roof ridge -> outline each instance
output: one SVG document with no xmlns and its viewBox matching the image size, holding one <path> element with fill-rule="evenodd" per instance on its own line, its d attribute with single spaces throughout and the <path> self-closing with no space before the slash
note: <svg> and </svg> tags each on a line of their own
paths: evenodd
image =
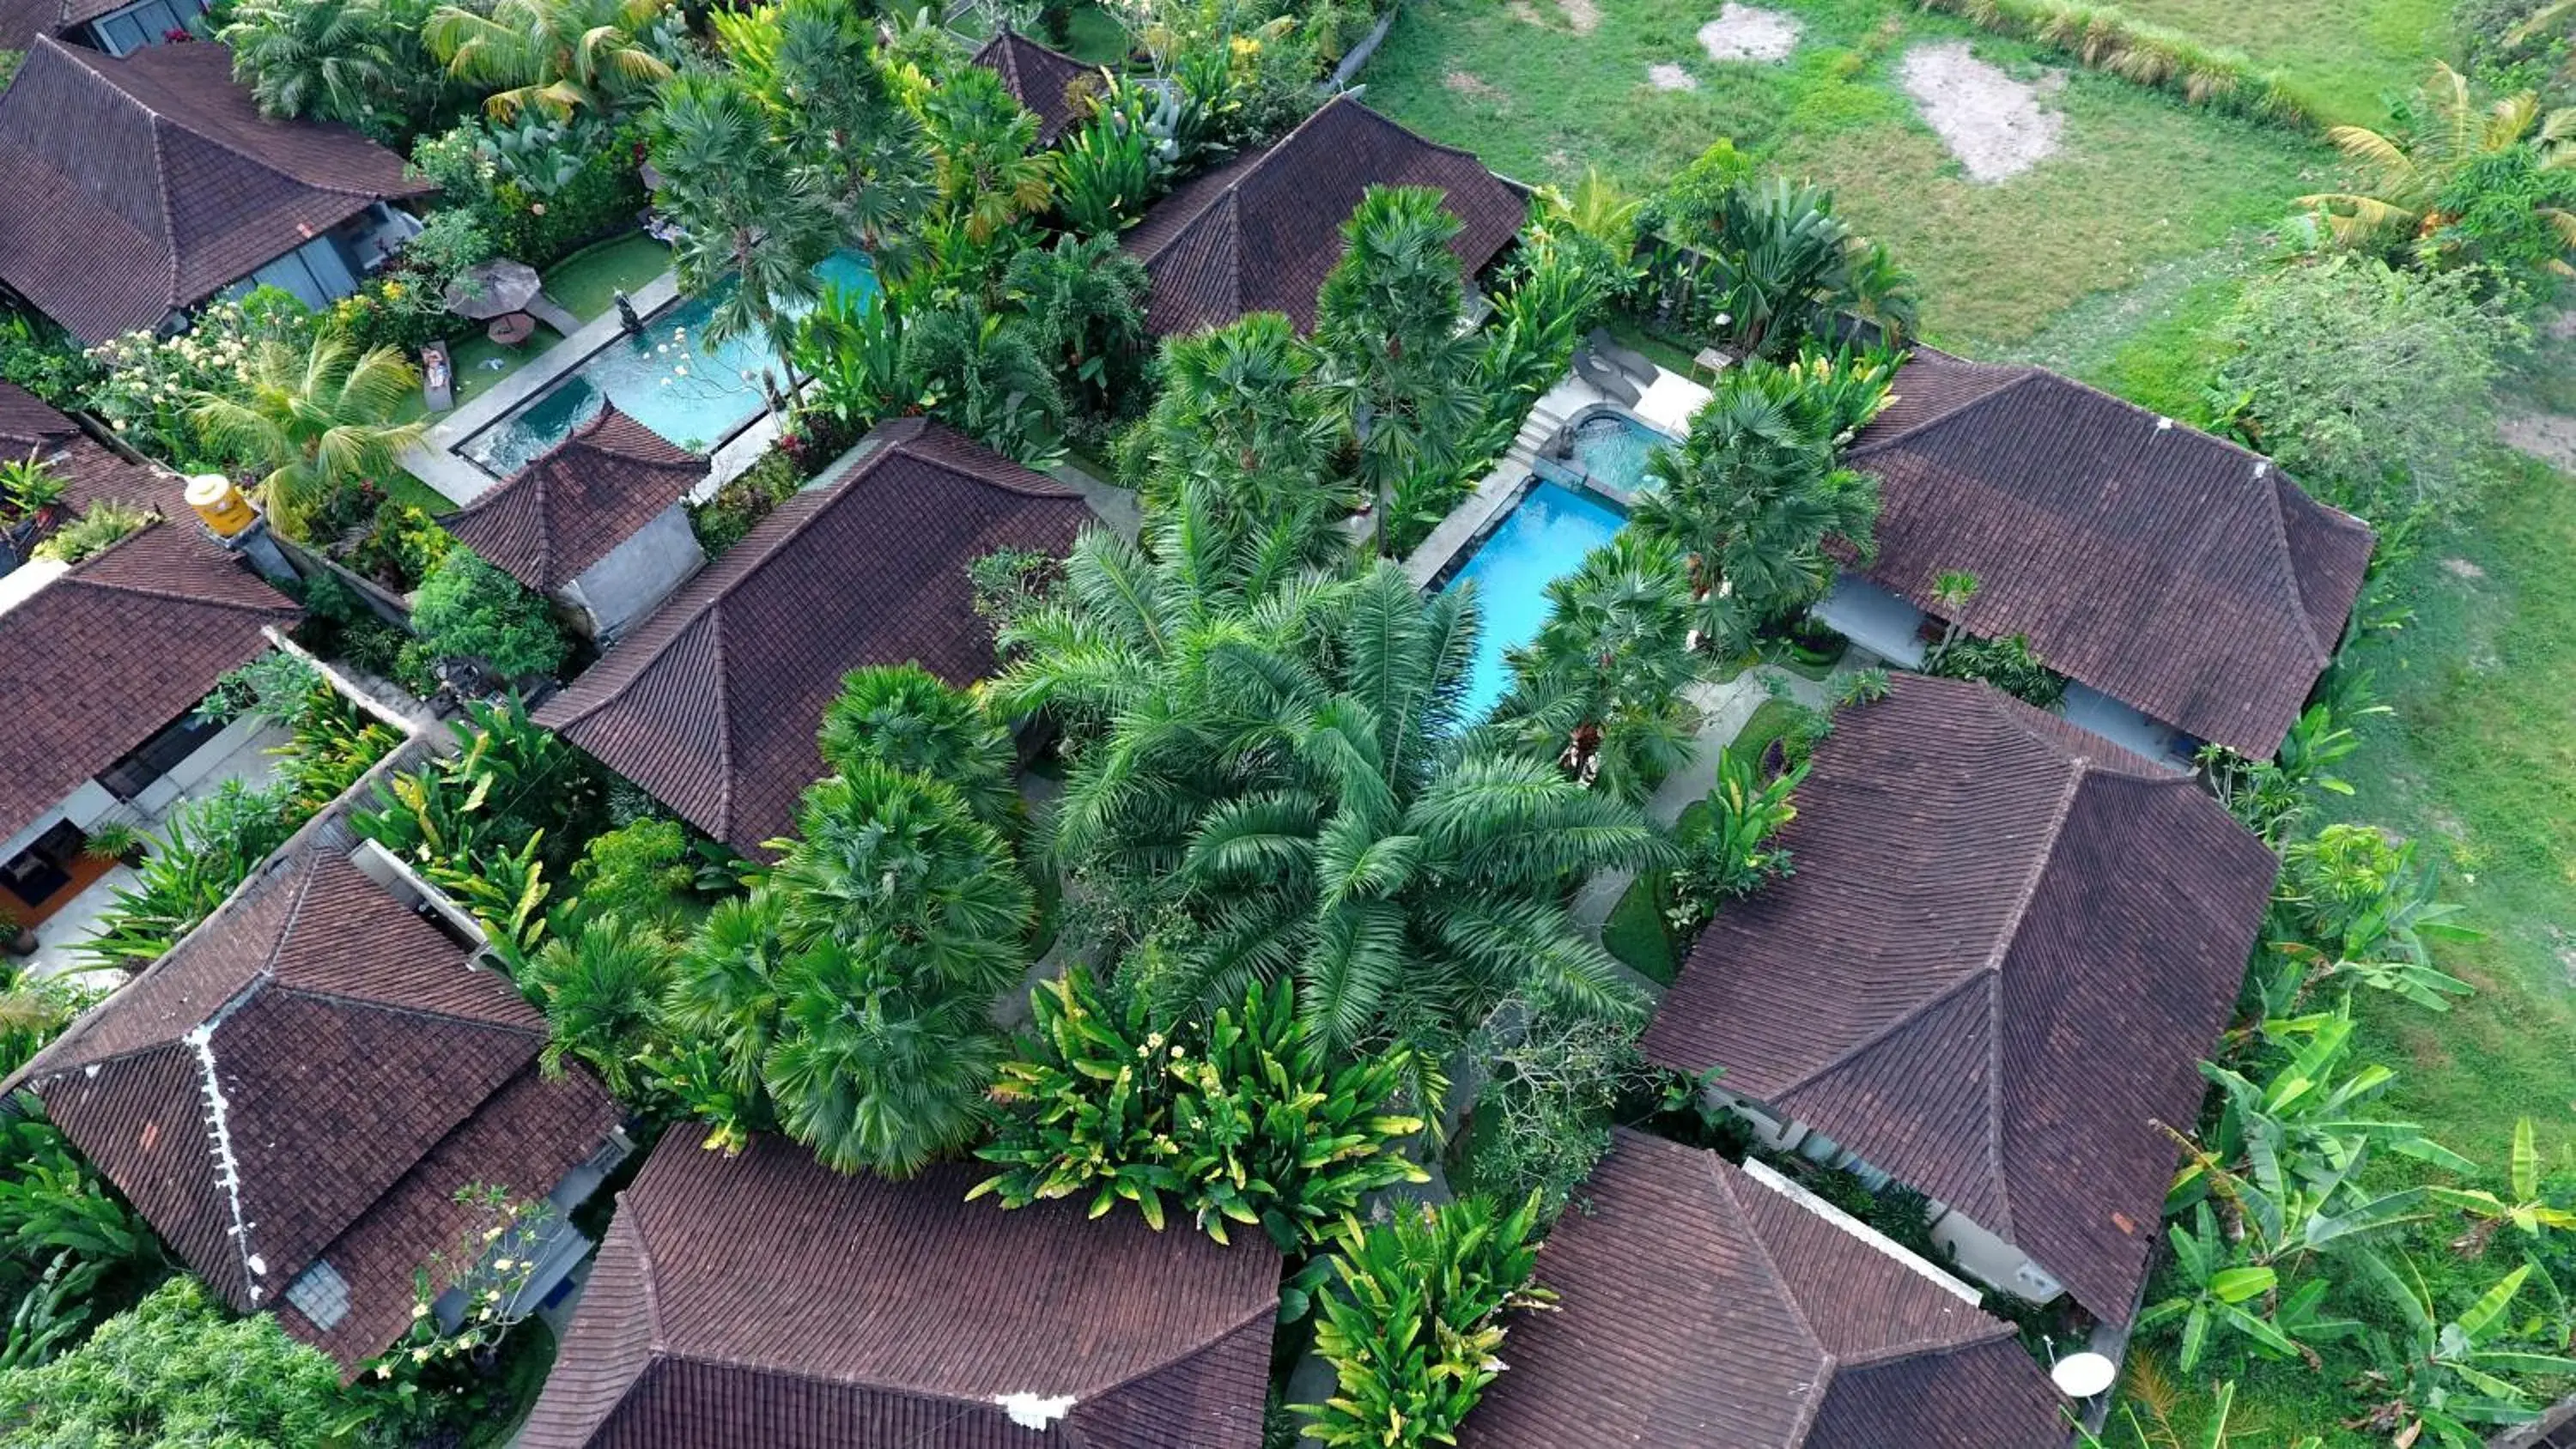
<svg viewBox="0 0 2576 1449">
<path fill-rule="evenodd" d="M 733 728 L 727 684 L 724 618 L 720 612 L 711 612 L 705 623 L 714 635 L 708 643 L 713 655 L 714 690 L 713 713 L 717 728 L 718 797 L 716 815 L 728 831 L 733 825 L 733 796 L 735 777 L 733 766 Z M 726 832 L 713 832 L 721 840 Z"/>
<path fill-rule="evenodd" d="M 1735 1212 L 1736 1224 L 1759 1257 L 1780 1300 L 1786 1305 L 1798 1329 L 1821 1359 L 1822 1367 L 1812 1391 L 1801 1404 L 1788 1441 L 1793 1444 L 1802 1442 L 1819 1409 L 1835 1373 L 1836 1356 L 1827 1346 L 1781 1267 L 1759 1223 L 1724 1175 L 1727 1167 L 1715 1152 L 1705 1153 L 1702 1165 L 1709 1183 Z"/>
<path fill-rule="evenodd" d="M 1208 1352 L 1224 1339 L 1258 1322 L 1266 1316 L 1275 1317 L 1280 1296 L 1274 1291 L 1267 1300 L 1229 1323 L 1220 1331 L 1205 1341 L 1174 1353 L 1078 1399 L 1075 1406 L 1109 1396 L 1188 1360 Z"/>
<path fill-rule="evenodd" d="M 1984 1312 L 1983 1308 L 1970 1308 L 1971 1313 L 1987 1321 L 1975 1336 L 1949 1341 L 1922 1339 L 1907 1340 L 1838 1358 L 1838 1368 L 1867 1369 L 1900 1359 L 1953 1354 L 1968 1349 L 1982 1346 L 2015 1333 L 2011 1325 Z"/>
<path fill-rule="evenodd" d="M 228 1200 L 233 1226 L 230 1232 L 241 1255 L 249 1301 L 256 1306 L 263 1294 L 259 1279 L 266 1276 L 264 1259 L 252 1249 L 250 1235 L 253 1225 L 244 1218 L 239 1164 L 231 1149 L 227 1100 L 221 1089 L 212 1047 L 215 1030 L 267 983 L 273 981 L 279 954 L 292 933 L 320 871 L 308 861 L 300 867 L 294 894 L 259 967 L 209 1017 L 181 1037 L 202 1068 L 202 1094 L 208 1111 L 207 1121 L 218 1166 L 217 1184 Z"/>
<path fill-rule="evenodd" d="M 1948 1002 L 1963 990 L 1983 978 L 1988 973 L 1981 968 L 1965 973 L 1957 980 L 1821 1064 L 1781 1090 L 1781 1096 L 1814 1083 L 1847 1065 L 1885 1042 L 1901 1030 L 1911 1026 L 1922 1016 Z"/>
<path fill-rule="evenodd" d="M 354 994 L 282 982 L 277 983 L 277 990 L 326 1004 L 362 1007 L 398 1015 L 486 1028 L 515 1035 L 529 1036 L 543 1043 L 550 1034 L 543 1025 L 529 1026 Z"/>
<path fill-rule="evenodd" d="M 2290 481 L 2266 458 L 2256 464 L 2252 482 L 2266 484 L 2263 514 L 2271 526 L 2271 537 L 2278 546 L 2272 558 L 2284 581 L 2299 631 L 2309 642 L 2321 667 L 2332 664 L 2334 652 L 2317 632 L 2299 576 L 2288 524 L 2287 503 L 2281 491 Z"/>
<path fill-rule="evenodd" d="M 2019 375 L 1992 390 L 1962 399 L 1939 411 L 1928 415 L 1885 437 L 1847 447 L 1842 455 L 1845 460 L 1856 459 L 1892 447 L 1986 404 L 2047 374 L 2047 370 L 2031 364 L 1984 362 L 1944 353 L 1944 357 L 1964 367 L 2018 369 Z M 1893 390 L 1902 373 L 1901 367 L 1897 377 L 1891 379 L 1891 391 L 1881 405 L 1881 412 L 1900 396 Z"/>
</svg>

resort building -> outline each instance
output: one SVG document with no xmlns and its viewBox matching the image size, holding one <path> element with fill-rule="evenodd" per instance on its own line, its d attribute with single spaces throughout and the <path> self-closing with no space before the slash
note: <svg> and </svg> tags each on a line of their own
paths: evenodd
<svg viewBox="0 0 2576 1449">
<path fill-rule="evenodd" d="M 0 663 L 13 706 L 0 745 L 0 908 L 15 925 L 43 931 L 57 916 L 103 897 L 117 862 L 90 854 L 88 833 L 110 823 L 148 829 L 180 798 L 265 742 L 258 720 L 208 721 L 194 712 L 222 676 L 271 648 L 265 629 L 293 624 L 298 607 L 209 539 L 177 504 L 177 481 L 124 461 L 24 394 L 0 385 L 0 454 L 48 457 L 67 486 L 64 516 L 105 498 L 153 507 L 182 520 L 157 522 L 76 565 L 35 559 L 0 573 Z"/>
<path fill-rule="evenodd" d="M 2193 1123 L 2206 1086 L 2197 1068 L 2228 1023 L 2268 901 L 2278 861 L 2193 781 L 1981 684 L 1901 676 L 1884 699 L 1840 711 L 1798 792 L 1798 815 L 1777 836 L 1796 869 L 1718 914 L 1701 936 L 1642 1040 L 1650 1061 L 1693 1075 L 1720 1070 L 1714 1095 L 1739 1108 L 1771 1145 L 1908 1186 L 1932 1198 L 1933 1236 L 1974 1277 L 2036 1303 L 2068 1294 L 2099 1323 L 2128 1324 L 2142 1289 L 2178 1150 L 2166 1131 Z"/>
<path fill-rule="evenodd" d="M 433 190 L 395 155 L 343 127 L 263 117 L 246 89 L 233 82 L 229 52 L 210 44 L 152 46 L 121 59 L 40 36 L 0 98 L 0 240 L 0 283 L 88 344 L 168 326 L 210 300 L 275 285 L 315 308 L 349 293 L 420 227 L 391 203 Z"/>
<path fill-rule="evenodd" d="M 1039 120 L 1039 145 L 1050 146 L 1090 114 L 1081 93 L 1098 94 L 1106 89 L 1105 68 L 1087 64 L 1017 33 L 1006 25 L 972 55 L 970 63 L 994 71 L 1008 92 Z"/>
<path fill-rule="evenodd" d="M 1970 362 L 1920 347 L 1896 377 L 1892 405 L 1857 435 L 1844 458 L 1880 481 L 1875 557 L 1851 565 L 1815 613 L 1827 624 L 1900 667 L 1919 666 L 1942 611 L 1974 637 L 2025 636 L 2039 660 L 2070 679 L 2063 715 L 2147 757 L 2182 763 L 2205 741 L 2260 759 L 2274 754 L 2339 645 L 2374 544 L 2366 524 L 2311 499 L 2264 457 L 2037 367 Z M 1942 578 L 1963 573 L 1976 583 L 1963 605 L 1940 598 Z"/>
<path fill-rule="evenodd" d="M 1753 1159 L 1737 1169 L 1713 1153 L 1623 1130 L 1541 1248 L 1536 1278 L 1558 1295 L 1554 1310 L 1514 1316 L 1504 1351 L 1510 1363 L 1459 1428 L 1460 1449 L 1713 1449 L 2065 1449 L 2072 1435 L 2058 1395 L 2008 1324 L 1981 1311 L 1976 1291 Z"/>
<path fill-rule="evenodd" d="M 705 556 L 689 523 L 684 500 L 708 475 L 707 459 L 671 444 L 608 403 L 599 412 L 519 473 L 442 522 L 458 540 L 529 588 L 562 604 L 602 644 L 612 640 L 705 565 Z"/>
<path fill-rule="evenodd" d="M 1346 96 L 1335 97 L 1280 141 L 1182 183 L 1121 238 L 1122 246 L 1145 266 L 1151 280 L 1145 325 L 1157 337 L 1198 332 L 1258 311 L 1285 313 L 1302 333 L 1313 328 L 1319 289 L 1345 249 L 1341 229 L 1372 186 L 1414 186 L 1438 189 L 1462 226 L 1450 245 L 1471 281 L 1513 241 L 1528 217 L 1525 193 L 1490 173 L 1470 151 L 1429 142 Z"/>
<path fill-rule="evenodd" d="M 968 1166 L 938 1164 L 907 1180 L 833 1173 L 788 1140 L 761 1136 L 736 1156 L 701 1149 L 697 1132 L 673 1130 L 623 1194 L 548 1383 L 517 1441 L 525 1449 L 692 1449 L 736 1445 L 807 1449 L 902 1445 L 911 1449 L 1260 1449 L 1280 1258 L 1257 1232 L 1226 1248 L 1181 1224 L 1158 1233 L 1131 1211 L 1091 1219 L 1080 1202 L 1048 1202 L 1013 1211 L 963 1198 L 980 1173 Z"/>
<path fill-rule="evenodd" d="M 350 1374 L 412 1325 L 417 1271 L 432 1271 L 441 1320 L 453 1325 L 464 1307 L 452 1280 L 484 1255 L 477 1210 L 458 1191 L 483 1186 L 554 1208 L 532 1234 L 499 1240 L 539 1265 L 516 1301 L 531 1307 L 558 1286 L 590 1248 L 564 1218 L 628 1151 L 616 1102 L 584 1068 L 540 1071 L 548 1026 L 505 975 L 477 964 L 474 939 L 453 933 L 409 879 L 330 818 L 309 829 L 159 961 L 86 1014 L 0 1088 L 35 1092 L 49 1118 L 134 1206 L 179 1259 L 237 1312 L 272 1310 L 289 1333 L 326 1351 Z"/>
<path fill-rule="evenodd" d="M 974 613 L 968 570 L 975 560 L 1002 548 L 1062 555 L 1089 515 L 1078 493 L 917 417 L 880 426 L 856 466 L 783 502 L 742 540 L 632 627 L 593 667 L 538 709 L 536 720 L 584 749 L 709 834 L 749 856 L 791 830 L 801 794 L 824 770 L 815 734 L 847 672 L 862 666 L 914 662 L 959 687 L 981 680 L 994 668 L 989 624 Z"/>
<path fill-rule="evenodd" d="M 26 52 L 39 37 L 49 37 L 120 56 L 182 37 L 202 40 L 206 33 L 207 0 L 0 0 L 0 49 Z"/>
</svg>

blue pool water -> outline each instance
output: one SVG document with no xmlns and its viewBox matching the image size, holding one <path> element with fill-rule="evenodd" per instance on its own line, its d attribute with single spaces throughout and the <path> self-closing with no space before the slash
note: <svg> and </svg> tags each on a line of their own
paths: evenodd
<svg viewBox="0 0 2576 1449">
<path fill-rule="evenodd" d="M 1592 480 L 1631 495 L 1644 486 L 1646 460 L 1654 449 L 1673 440 L 1631 417 L 1615 413 L 1598 415 L 1576 425 L 1573 442 L 1574 463 Z"/>
<path fill-rule="evenodd" d="M 1448 589 L 1473 581 L 1482 625 L 1469 675 L 1465 708 L 1469 720 L 1481 719 L 1506 692 L 1510 680 L 1503 660 L 1507 651 L 1533 639 L 1548 617 L 1547 584 L 1577 569 L 1585 555 L 1614 536 L 1625 522 L 1621 512 L 1600 498 L 1541 481 L 1518 503 L 1453 576 Z"/>
<path fill-rule="evenodd" d="M 702 335 L 712 304 L 703 297 L 677 302 L 648 319 L 642 335 L 619 337 L 559 381 L 467 439 L 457 450 L 499 478 L 511 476 L 599 412 L 603 398 L 669 441 L 696 452 L 710 451 L 762 411 L 765 402 L 756 375 L 769 352 L 757 339 L 740 336 L 712 346 Z M 815 268 L 826 285 L 870 297 L 879 287 L 866 255 L 844 250 Z"/>
</svg>

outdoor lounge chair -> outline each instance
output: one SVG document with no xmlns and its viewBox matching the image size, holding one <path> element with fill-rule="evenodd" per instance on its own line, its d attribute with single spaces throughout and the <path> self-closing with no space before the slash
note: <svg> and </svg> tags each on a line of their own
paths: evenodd
<svg viewBox="0 0 2576 1449">
<path fill-rule="evenodd" d="M 421 351 L 424 396 L 427 409 L 434 413 L 448 411 L 454 407 L 452 362 L 443 343 L 433 342 L 424 345 Z"/>
<path fill-rule="evenodd" d="M 1573 361 L 1573 369 L 1577 376 L 1623 407 L 1634 408 L 1642 396 L 1640 390 L 1623 372 L 1600 358 L 1588 343 L 1577 349 Z"/>
<path fill-rule="evenodd" d="M 1661 370 L 1646 357 L 1616 341 L 1605 329 L 1595 328 L 1587 335 L 1586 342 L 1596 355 L 1631 378 L 1641 387 L 1652 385 Z"/>
</svg>

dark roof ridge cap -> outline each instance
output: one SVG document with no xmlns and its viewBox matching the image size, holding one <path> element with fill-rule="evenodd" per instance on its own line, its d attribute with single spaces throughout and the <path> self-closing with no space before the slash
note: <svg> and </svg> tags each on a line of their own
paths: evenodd
<svg viewBox="0 0 2576 1449">
<path fill-rule="evenodd" d="M 276 985 L 278 991 L 329 1005 L 359 1007 L 403 1016 L 443 1022 L 453 1022 L 528 1037 L 542 1043 L 550 1038 L 545 1026 L 528 1026 L 353 994 L 278 981 Z"/>
<path fill-rule="evenodd" d="M 1989 977 L 1992 971 L 1982 964 L 1975 969 L 1963 973 L 1958 980 L 1899 1015 L 1877 1030 L 1847 1047 L 1785 1087 L 1775 1097 L 1754 1099 L 1772 1101 L 1814 1083 L 1886 1041 L 1898 1032 L 1912 1026 L 1921 1016 L 1951 1000 L 1963 990 Z"/>
<path fill-rule="evenodd" d="M 1820 1410 L 1835 1375 L 1837 1359 L 1817 1330 L 1802 1301 L 1780 1266 L 1762 1229 L 1725 1175 L 1727 1168 L 1715 1152 L 1708 1152 L 1703 1165 L 1710 1184 L 1732 1209 L 1746 1241 L 1759 1256 L 1771 1284 L 1820 1362 L 1812 1391 L 1800 1405 L 1787 1442 L 1801 1444 Z"/>
<path fill-rule="evenodd" d="M 1439 151 L 1473 162 L 1490 176 L 1495 174 L 1472 149 L 1435 140 L 1370 107 L 1354 91 L 1339 91 L 1309 118 L 1309 122 L 1346 101 L 1349 109 L 1387 129 L 1398 131 L 1428 149 Z M 1505 182 L 1507 189 L 1524 190 Z M 1504 179 L 1495 175 L 1497 181 Z"/>
<path fill-rule="evenodd" d="M 2026 385 L 2046 373 L 2046 369 L 2029 364 L 1984 362 L 1939 352 L 1941 359 L 1972 368 L 1999 368 L 2017 370 L 2019 375 L 1992 390 L 1962 399 L 1882 438 L 1865 443 L 1856 442 L 1843 450 L 1842 457 L 1848 462 L 1886 450 Z M 1894 385 L 1897 379 L 1892 377 L 1888 402 L 1895 401 Z"/>
<path fill-rule="evenodd" d="M 1274 1290 L 1266 1300 L 1227 1324 L 1218 1332 L 1201 1342 L 1177 1351 L 1103 1387 L 1079 1397 L 1073 1407 L 1077 1409 L 1084 1403 L 1113 1394 L 1207 1352 L 1219 1342 L 1257 1323 L 1265 1316 L 1276 1316 L 1279 1294 Z"/>
<path fill-rule="evenodd" d="M 1974 1336 L 1948 1341 L 1924 1339 L 1908 1339 L 1837 1359 L 1837 1367 L 1858 1370 L 1911 1358 L 1943 1357 L 2013 1336 L 2013 1327 L 1978 1308 L 1970 1307 L 1968 1312 L 1987 1321 Z"/>
<path fill-rule="evenodd" d="M 717 816 L 728 831 L 733 826 L 735 773 L 732 747 L 733 739 L 726 661 L 724 617 L 719 611 L 708 615 L 702 622 L 712 633 L 710 644 L 714 661 L 713 673 L 715 694 L 713 716 L 717 724 L 718 797 Z"/>
<path fill-rule="evenodd" d="M 1288 138 L 1283 139 L 1246 158 L 1236 158 L 1244 162 L 1242 169 L 1209 194 L 1208 198 L 1149 253 L 1137 252 L 1139 262 L 1148 264 L 1157 261 L 1199 233 L 1212 217 L 1234 216 L 1239 208 L 1239 193 L 1244 183 L 1259 172 Z M 1233 288 L 1239 298 L 1239 284 Z"/>
<path fill-rule="evenodd" d="M 1961 681 L 1951 686 L 1969 690 L 1998 722 L 2005 725 L 2085 776 L 2099 774 L 2156 786 L 2179 785 L 2197 791 L 2192 774 L 2163 769 L 2118 743 L 2096 736 L 2108 757 L 2089 752 L 2079 753 L 2064 741 L 2037 727 L 2022 711 L 2041 712 L 1988 685 Z M 2053 845 L 2055 830 L 2064 824 L 2062 810 L 2049 837 Z"/>
<path fill-rule="evenodd" d="M 2263 514 L 2270 526 L 2270 541 L 2275 545 L 2267 561 L 2279 578 L 2292 605 L 2295 626 L 2311 647 L 2311 657 L 2323 668 L 2332 664 L 2335 651 L 2318 635 L 2300 579 L 2291 543 L 2287 513 L 2289 505 L 2281 490 L 2294 484 L 2267 460 L 2256 469 L 2256 481 L 2271 480 L 2271 486 L 2265 492 Z"/>
<path fill-rule="evenodd" d="M 932 423 L 899 439 L 893 439 L 854 468 L 847 483 L 853 488 L 859 479 L 876 470 L 885 460 L 898 455 L 965 481 L 1021 497 L 1066 501 L 1080 501 L 1081 493 L 1024 464 L 994 451 L 1005 463 L 1040 480 L 1032 484 L 973 471 L 957 463 L 915 449 L 937 424 Z M 971 446 L 994 452 L 985 445 L 955 430 L 944 430 Z"/>
</svg>

